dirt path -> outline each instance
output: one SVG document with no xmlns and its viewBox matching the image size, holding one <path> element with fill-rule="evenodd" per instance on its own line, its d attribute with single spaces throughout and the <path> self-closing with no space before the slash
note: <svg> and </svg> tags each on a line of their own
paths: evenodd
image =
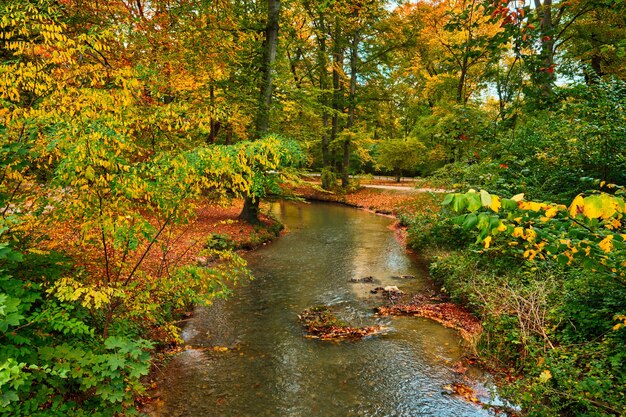
<svg viewBox="0 0 626 417">
<path fill-rule="evenodd" d="M 367 188 L 372 188 L 379 189 L 400 191 L 412 193 L 424 193 L 428 192 L 439 193 L 447 193 L 451 192 L 450 190 L 431 188 L 416 188 L 409 186 L 397 186 L 389 185 L 367 184 L 363 184 L 360 186 Z"/>
</svg>

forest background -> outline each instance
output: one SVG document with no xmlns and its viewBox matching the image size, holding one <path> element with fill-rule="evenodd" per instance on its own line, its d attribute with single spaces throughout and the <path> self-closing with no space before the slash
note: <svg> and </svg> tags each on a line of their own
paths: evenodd
<svg viewBox="0 0 626 417">
<path fill-rule="evenodd" d="M 622 0 L 535 0 L 531 3 L 460 0 L 391 3 L 377 0 L 344 1 L 136 0 L 16 0 L 0 4 L 0 236 L 0 413 L 5 416 L 135 414 L 152 352 L 178 340 L 174 319 L 189 306 L 229 294 L 235 281 L 247 278 L 245 262 L 228 248 L 206 242 L 202 264 L 177 265 L 171 256 L 177 230 L 193 219 L 201 205 L 245 199 L 243 218 L 257 224 L 260 199 L 281 193 L 279 185 L 294 179 L 297 168 L 320 169 L 323 187 L 340 192 L 355 186 L 349 174 L 386 173 L 426 177 L 428 182 L 460 191 L 445 198 L 442 211 L 401 214 L 412 247 L 432 255 L 431 272 L 453 298 L 471 307 L 486 325 L 479 349 L 482 358 L 509 376 L 503 392 L 529 416 L 620 415 L 626 414 L 626 308 L 624 190 L 626 179 L 626 3 Z"/>
</svg>

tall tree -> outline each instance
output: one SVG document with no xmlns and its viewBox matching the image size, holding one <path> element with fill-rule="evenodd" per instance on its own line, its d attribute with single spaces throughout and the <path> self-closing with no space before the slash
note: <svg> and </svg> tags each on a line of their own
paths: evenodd
<svg viewBox="0 0 626 417">
<path fill-rule="evenodd" d="M 274 71 L 274 67 L 278 42 L 279 22 L 281 4 L 280 0 L 268 0 L 267 21 L 265 32 L 263 54 L 263 59 L 261 67 L 262 75 L 262 79 L 260 85 L 260 93 L 258 101 L 258 113 L 256 121 L 256 128 L 255 137 L 259 138 L 268 133 L 270 118 L 270 108 L 272 97 Z M 245 197 L 242 211 L 239 218 L 251 223 L 259 223 L 259 198 L 252 193 Z"/>
<path fill-rule="evenodd" d="M 280 0 L 268 0 L 267 26 L 265 32 L 263 59 L 261 67 L 262 74 L 262 78 L 260 86 L 259 108 L 256 123 L 256 137 L 259 138 L 267 134 L 270 120 L 270 107 L 272 99 L 273 80 L 275 71 L 274 66 L 276 59 L 276 55 L 278 42 L 279 20 L 281 4 Z"/>
</svg>

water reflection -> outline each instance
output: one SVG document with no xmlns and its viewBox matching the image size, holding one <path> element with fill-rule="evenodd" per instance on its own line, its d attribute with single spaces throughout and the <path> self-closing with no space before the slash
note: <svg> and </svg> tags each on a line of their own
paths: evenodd
<svg viewBox="0 0 626 417">
<path fill-rule="evenodd" d="M 173 360 L 163 376 L 162 404 L 152 414 L 157 416 L 485 416 L 489 413 L 459 399 L 442 393 L 442 387 L 454 381 L 455 377 L 449 365 L 463 355 L 464 349 L 456 333 L 426 319 L 377 319 L 371 316 L 371 308 L 380 301 L 368 291 L 377 285 L 398 285 L 407 291 L 427 285 L 424 280 L 397 281 L 391 276 L 404 274 L 419 275 L 419 270 L 397 242 L 389 228 L 390 220 L 341 206 L 278 203 L 273 206 L 274 213 L 286 223 L 290 233 L 268 246 L 251 254 L 248 259 L 256 279 L 239 287 L 231 300 L 218 302 L 209 309 L 199 309 L 183 333 L 186 342 L 195 348 L 182 353 Z M 304 338 L 296 316 L 304 309 L 319 304 L 333 304 L 345 315 L 358 322 L 370 323 L 380 320 L 393 329 L 388 335 L 355 342 L 329 343 Z M 349 278 L 368 275 L 375 277 L 380 281 L 374 284 L 350 283 Z M 211 346 L 227 346 L 233 349 L 224 353 L 210 350 Z"/>
</svg>

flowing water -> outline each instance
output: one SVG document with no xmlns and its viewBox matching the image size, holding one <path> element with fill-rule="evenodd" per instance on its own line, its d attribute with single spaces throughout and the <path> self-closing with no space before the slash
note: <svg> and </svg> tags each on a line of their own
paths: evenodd
<svg viewBox="0 0 626 417">
<path fill-rule="evenodd" d="M 390 229 L 391 219 L 337 205 L 278 202 L 272 206 L 273 213 L 285 223 L 289 232 L 271 244 L 249 254 L 247 258 L 255 280 L 238 285 L 231 299 L 217 302 L 209 308 L 198 308 L 194 317 L 184 328 L 183 337 L 189 348 L 175 357 L 164 372 L 161 383 L 161 399 L 151 412 L 153 416 L 437 416 L 487 416 L 492 414 L 476 405 L 446 393 L 444 387 L 460 380 L 451 365 L 468 351 L 456 332 L 427 319 L 415 318 L 374 318 L 371 308 L 382 303 L 381 297 L 369 292 L 375 286 L 396 285 L 408 292 L 430 287 L 419 264 L 407 254 Z M 321 304 L 332 305 L 342 317 L 354 324 L 381 324 L 391 329 L 387 334 L 356 341 L 329 342 L 305 338 L 298 316 L 304 309 Z M 465 382 L 480 389 L 487 377 L 476 370 L 470 370 L 471 380 Z M 351 283 L 349 279 L 373 275 L 377 280 L 375 284 Z M 417 279 L 399 280 L 392 275 L 414 275 Z"/>
</svg>

